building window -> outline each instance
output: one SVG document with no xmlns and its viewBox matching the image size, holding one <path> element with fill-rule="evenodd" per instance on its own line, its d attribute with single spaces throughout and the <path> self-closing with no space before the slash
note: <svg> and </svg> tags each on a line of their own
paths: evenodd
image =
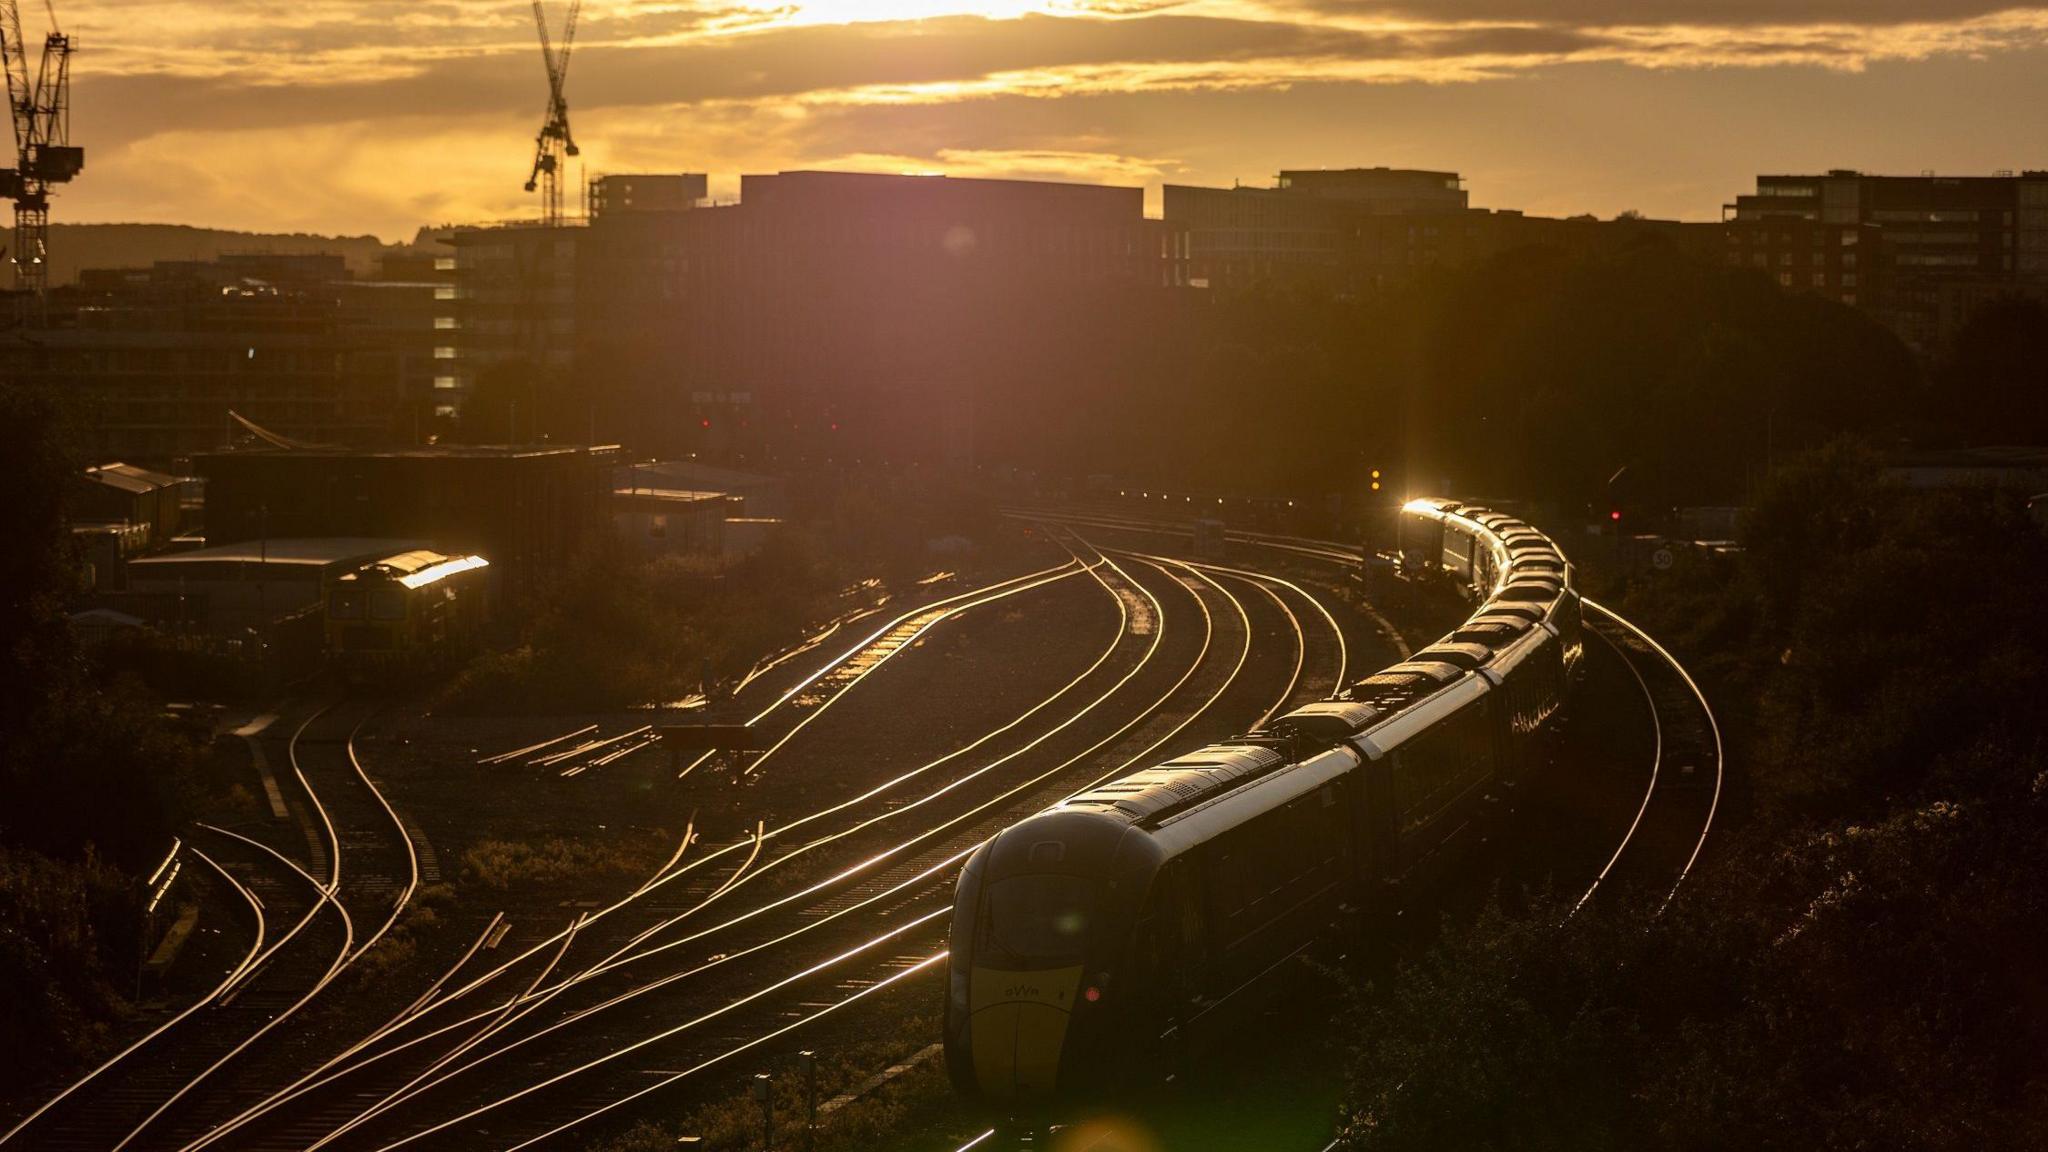
<svg viewBox="0 0 2048 1152">
<path fill-rule="evenodd" d="M 458 324 L 456 318 L 451 316 L 439 316 L 434 318 L 434 328 L 438 330 L 449 330 L 457 328 Z"/>
<path fill-rule="evenodd" d="M 434 350 L 434 358 L 438 360 L 455 359 L 457 354 L 456 349 L 451 346 L 437 346 Z"/>
<path fill-rule="evenodd" d="M 438 390 L 452 390 L 458 388 L 459 384 L 457 377 L 450 375 L 439 375 L 434 378 L 434 387 Z"/>
<path fill-rule="evenodd" d="M 1778 283 L 1783 287 L 1791 288 L 1793 281 L 1792 273 L 1786 272 L 1779 272 L 1777 276 Z"/>
<path fill-rule="evenodd" d="M 1852 272 L 1843 273 L 1840 279 L 1841 286 L 1845 288 L 1852 288 L 1858 286 L 1858 277 L 1856 273 Z"/>
<path fill-rule="evenodd" d="M 457 300 L 457 288 L 447 285 L 435 286 L 434 296 L 435 300 Z"/>
<path fill-rule="evenodd" d="M 1852 252 L 1842 254 L 1841 259 L 1841 266 L 1845 268 L 1853 268 L 1857 266 L 1857 254 Z"/>
<path fill-rule="evenodd" d="M 1779 262 L 1780 266 L 1788 266 L 1792 265 L 1794 261 L 1794 256 L 1790 251 L 1780 253 Z"/>
<path fill-rule="evenodd" d="M 1768 254 L 1764 252 L 1755 252 L 1752 258 L 1752 264 L 1757 267 L 1768 267 Z"/>
<path fill-rule="evenodd" d="M 457 265 L 454 256 L 437 256 L 434 261 L 434 268 L 438 271 L 453 271 Z"/>
<path fill-rule="evenodd" d="M 1824 272 L 1814 272 L 1811 276 L 1811 286 L 1818 288 L 1825 287 L 1827 283 L 1827 274 Z"/>
<path fill-rule="evenodd" d="M 1841 245 L 1845 247 L 1852 247 L 1858 244 L 1860 237 L 1858 232 L 1851 230 L 1845 230 L 1841 235 Z"/>
<path fill-rule="evenodd" d="M 1841 302 L 1845 305 L 1854 307 L 1857 303 L 1857 295 L 1852 292 L 1844 292 L 1841 297 Z"/>
</svg>

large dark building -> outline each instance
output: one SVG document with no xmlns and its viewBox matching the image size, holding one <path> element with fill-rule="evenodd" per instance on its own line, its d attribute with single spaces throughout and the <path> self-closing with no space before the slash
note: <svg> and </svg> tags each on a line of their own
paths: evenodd
<svg viewBox="0 0 2048 1152">
<path fill-rule="evenodd" d="M 341 256 L 248 254 L 208 262 L 167 260 L 149 268 L 85 270 L 78 283 L 52 291 L 47 326 L 15 328 L 0 334 L 0 369 L 14 379 L 42 382 L 75 399 L 92 455 L 163 463 L 223 447 L 243 434 L 231 412 L 287 438 L 334 444 L 382 443 L 406 432 L 410 402 L 430 385 L 433 288 L 415 283 L 350 280 Z"/>
<path fill-rule="evenodd" d="M 1149 295 L 1185 283 L 1185 254 L 1168 226 L 1144 218 L 1142 189 L 1020 181 L 811 172 L 743 176 L 740 204 L 661 213 L 604 211 L 579 235 L 577 336 L 584 372 L 608 391 L 599 433 L 666 452 L 706 449 L 755 459 L 845 457 L 961 463 L 1003 430 L 992 426 L 995 397 L 1028 394 L 1052 373 L 1085 370 L 1088 334 L 1106 323 L 1127 323 Z"/>
<path fill-rule="evenodd" d="M 443 417 L 457 416 L 481 377 L 499 365 L 516 361 L 559 375 L 574 369 L 577 347 L 578 253 L 586 228 L 524 224 L 456 228 L 443 240 L 453 251 L 446 260 L 448 281 L 436 289 L 443 308 L 436 314 L 436 413 Z"/>
<path fill-rule="evenodd" d="M 1366 293 L 1408 281 L 1425 268 L 1468 264 L 1514 248 L 1541 245 L 1587 254 L 1616 249 L 1654 236 L 1699 253 L 1710 251 L 1718 226 L 1642 219 L 1542 218 L 1516 212 L 1473 209 L 1457 173 L 1374 168 L 1327 171 L 1284 171 L 1273 188 L 1165 186 L 1163 200 L 1165 222 L 1185 236 L 1192 281 L 1202 287 L 1236 290 L 1261 285 L 1303 286 L 1346 294 Z"/>
<path fill-rule="evenodd" d="M 347 450 L 247 450 L 198 456 L 194 468 L 206 482 L 207 544 L 217 546 L 267 538 L 374 538 L 425 541 L 436 548 L 481 554 L 494 566 L 505 592 L 521 597 L 564 564 L 591 533 L 605 530 L 617 451 L 611 448 L 534 446 Z"/>
<path fill-rule="evenodd" d="M 1769 269 L 1787 288 L 1818 291 L 1871 311 L 1909 343 L 1925 351 L 1942 347 L 1981 302 L 2007 294 L 2048 292 L 2048 170 L 1980 177 L 1867 175 L 1844 169 L 1821 175 L 1762 175 L 1754 191 L 1725 206 L 1729 262 Z"/>
</svg>

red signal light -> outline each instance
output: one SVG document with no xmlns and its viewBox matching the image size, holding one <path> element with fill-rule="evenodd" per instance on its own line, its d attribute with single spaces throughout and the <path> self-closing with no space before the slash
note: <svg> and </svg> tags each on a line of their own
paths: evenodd
<svg viewBox="0 0 2048 1152">
<path fill-rule="evenodd" d="M 700 427 L 704 429 L 710 429 L 712 426 L 712 422 L 709 418 L 700 419 Z"/>
<path fill-rule="evenodd" d="M 1622 512 L 1618 509 L 1610 511 L 1610 520 L 1616 522 L 1620 521 L 1622 517 Z"/>
<path fill-rule="evenodd" d="M 1090 986 L 1084 990 L 1084 999 L 1091 1003 L 1098 1002 L 1101 997 L 1101 991 L 1098 987 Z"/>
</svg>

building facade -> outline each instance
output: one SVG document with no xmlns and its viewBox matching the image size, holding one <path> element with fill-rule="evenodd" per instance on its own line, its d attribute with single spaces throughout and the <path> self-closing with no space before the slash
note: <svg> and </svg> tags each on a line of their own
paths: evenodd
<svg viewBox="0 0 2048 1152">
<path fill-rule="evenodd" d="M 1141 296 L 1186 284 L 1186 253 L 1169 226 L 1144 217 L 1142 189 L 1020 181 L 816 172 L 744 176 L 738 205 L 595 215 L 580 239 L 577 336 L 584 370 L 605 391 L 598 433 L 673 456 L 695 451 L 748 460 L 839 458 L 958 463 L 971 459 L 990 431 L 994 402 L 1076 362 L 1047 332 L 1063 332 L 1085 344 L 1087 326 L 1108 323 Z"/>
<path fill-rule="evenodd" d="M 1589 216 L 1566 219 L 1531 217 L 1517 211 L 1473 209 L 1459 175 L 1449 172 L 1376 168 L 1329 171 L 1284 170 L 1271 188 L 1207 188 L 1167 185 L 1163 197 L 1165 223 L 1185 234 L 1190 260 L 1189 276 L 1196 286 L 1232 290 L 1272 285 L 1358 295 L 1405 283 L 1428 268 L 1466 265 L 1520 247 L 1544 245 L 1589 256 L 1653 238 L 1704 253 L 1711 248 L 1719 226 L 1630 218 L 1602 221 Z"/>
<path fill-rule="evenodd" d="M 437 287 L 436 331 L 440 334 L 433 347 L 435 414 L 442 418 L 456 417 L 482 376 L 497 366 L 518 360 L 546 373 L 564 375 L 574 368 L 577 343 L 578 252 L 585 228 L 577 221 L 550 227 L 532 223 L 456 228 L 442 239 L 452 252 L 446 259 L 448 282 Z"/>
<path fill-rule="evenodd" d="M 566 564 L 592 533 L 605 531 L 617 450 L 609 447 L 428 447 L 380 450 L 259 449 L 209 454 L 195 458 L 194 467 L 206 483 L 208 546 L 230 545 L 272 537 L 357 537 L 422 541 L 440 549 L 482 554 L 490 560 L 507 595 L 525 597 Z"/>
<path fill-rule="evenodd" d="M 403 434 L 408 400 L 428 388 L 431 286 L 350 279 L 339 255 L 229 255 L 215 262 L 163 261 L 149 268 L 85 270 L 78 283 L 52 291 L 47 326 L 18 327 L 0 334 L 0 369 L 16 379 L 40 382 L 76 400 L 86 451 L 96 456 L 163 464 L 226 446 L 247 434 L 232 413 L 287 438 L 329 444 L 379 443 Z"/>
<path fill-rule="evenodd" d="M 1755 190 L 1723 208 L 1730 235 L 1729 261 L 1769 268 L 1786 287 L 1819 291 L 1869 310 L 1917 349 L 1930 352 L 1945 345 L 1980 303 L 2008 294 L 2037 294 L 2048 285 L 2048 170 L 1978 177 L 1872 175 L 1836 169 L 1823 175 L 1760 175 Z M 1824 268 L 1811 262 L 1814 249 L 1831 245 L 1844 256 L 1854 252 L 1853 265 Z"/>
</svg>

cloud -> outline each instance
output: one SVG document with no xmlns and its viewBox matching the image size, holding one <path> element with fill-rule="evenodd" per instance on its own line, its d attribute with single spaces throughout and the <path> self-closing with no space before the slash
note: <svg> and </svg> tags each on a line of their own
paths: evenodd
<svg viewBox="0 0 2048 1152">
<path fill-rule="evenodd" d="M 724 173 L 838 165 L 1136 183 L 1240 169 L 1199 119 L 1153 126 L 1137 141 L 1133 122 L 1217 96 L 1247 106 L 1255 95 L 1288 98 L 1288 108 L 1331 106 L 1343 91 L 1477 89 L 1476 107 L 1510 111 L 1536 85 L 1559 91 L 1569 76 L 1602 78 L 1589 113 L 1622 113 L 1640 77 L 1718 71 L 1855 76 L 1903 62 L 2031 59 L 2048 41 L 2048 8 L 1972 0 L 959 0 L 587 0 L 570 81 L 571 110 L 590 170 L 689 168 Z M 77 43 L 74 135 L 89 148 L 89 170 L 66 200 L 136 217 L 403 231 L 419 220 L 514 213 L 546 92 L 529 3 L 516 0 L 107 1 L 66 13 Z M 1341 123 L 1324 137 L 1268 131 L 1340 163 L 1400 127 Z M 1844 113 L 1795 105 L 1757 111 L 1770 119 Z M 1229 146 L 1254 152 L 1261 136 L 1246 131 Z M 883 18 L 911 11 L 953 13 L 919 20 Z M 2034 101 L 2048 94 L 2047 77 L 2025 90 Z M 1482 140 L 1483 122 L 1460 139 Z"/>
<path fill-rule="evenodd" d="M 1587 28 L 1664 26 L 1727 27 L 1840 25 L 1859 26 L 1954 23 L 2009 12 L 2039 11 L 2039 6 L 2000 0 L 1293 0 L 1282 8 L 1308 16 L 1359 16 L 1445 23 L 1490 21 Z"/>
</svg>

